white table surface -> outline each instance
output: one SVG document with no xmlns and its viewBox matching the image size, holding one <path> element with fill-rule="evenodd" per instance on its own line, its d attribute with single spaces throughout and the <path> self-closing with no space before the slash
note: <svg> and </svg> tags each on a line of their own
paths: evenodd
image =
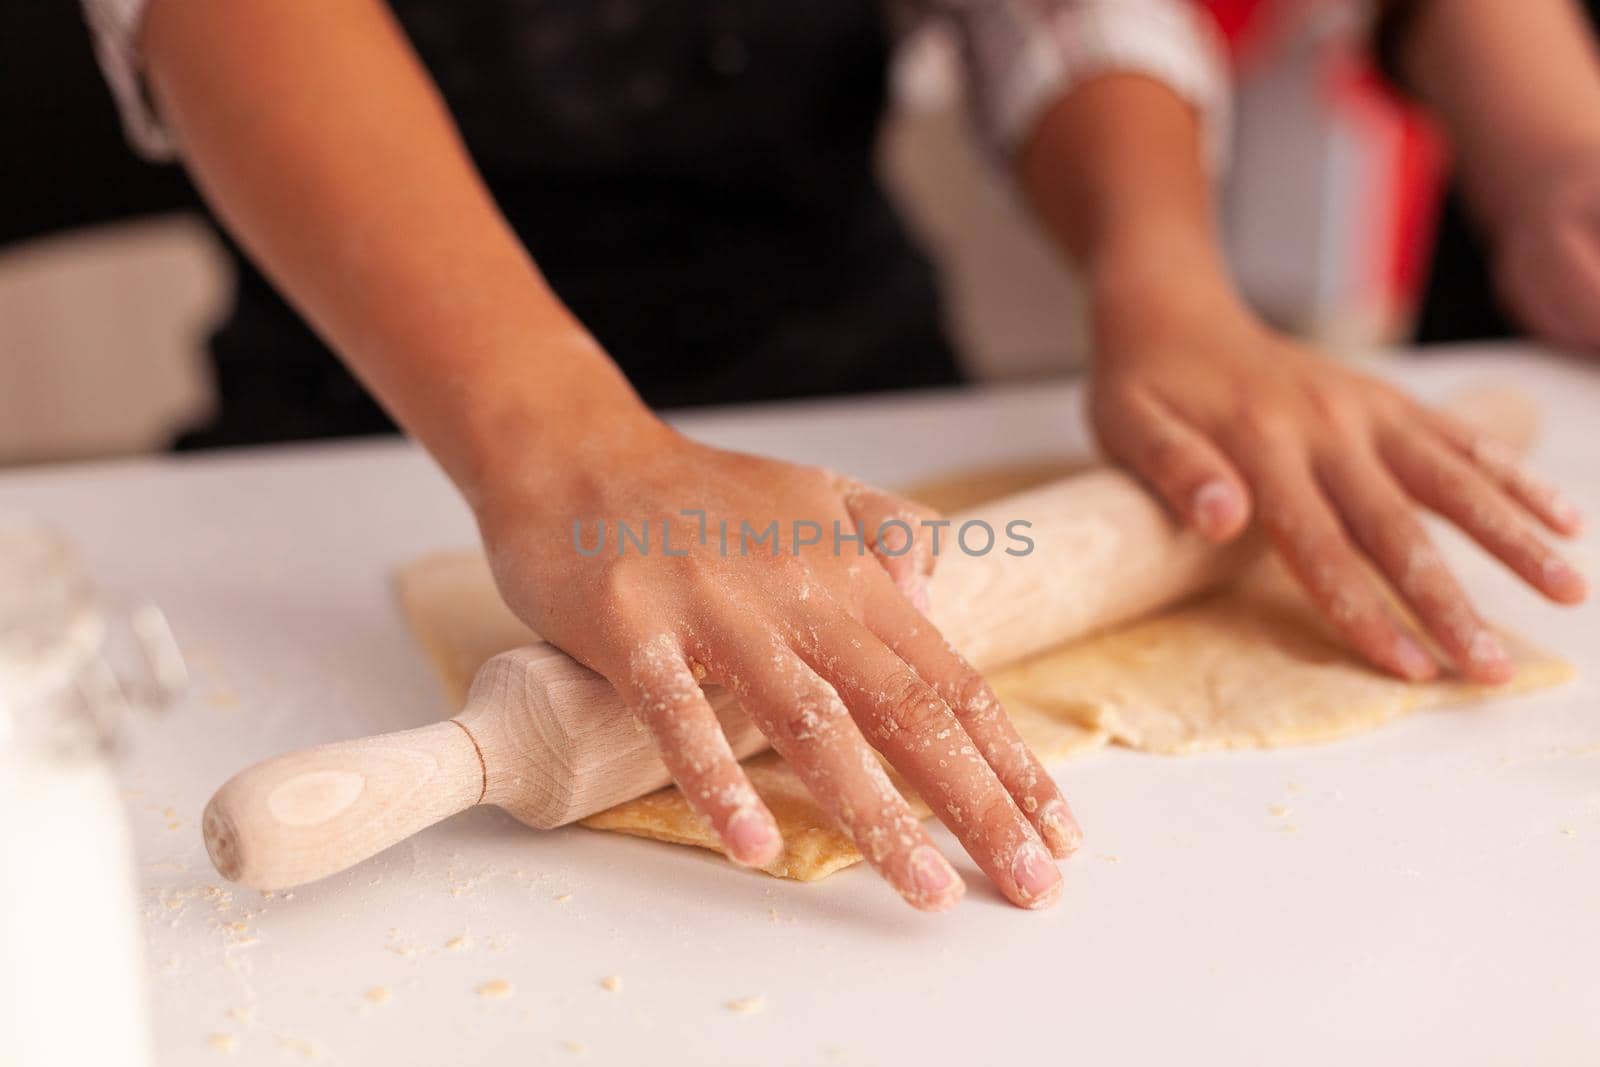
<svg viewBox="0 0 1600 1067">
<path fill-rule="evenodd" d="M 1057 908 L 1039 915 L 1005 906 L 961 856 L 971 892 L 953 914 L 915 914 L 863 867 L 807 886 L 735 870 L 708 853 L 575 829 L 533 833 L 492 808 L 454 818 L 341 875 L 272 899 L 220 882 L 203 854 L 197 818 L 212 789 L 245 764 L 292 747 L 431 722 L 447 709 L 391 598 L 390 569 L 418 553 L 472 543 L 470 517 L 422 452 L 404 443 L 359 443 L 11 471 L 0 477 L 0 509 L 46 516 L 76 540 L 102 584 L 148 593 L 167 610 L 191 658 L 196 684 L 177 709 L 134 727 L 123 767 L 138 852 L 160 1062 L 409 1064 L 654 1063 L 1301 1063 L 1595 1064 L 1600 1050 L 1600 609 L 1545 606 L 1457 541 L 1450 544 L 1483 608 L 1578 663 L 1580 678 L 1555 692 L 1413 717 L 1344 743 L 1262 753 L 1166 758 L 1108 750 L 1061 764 L 1057 771 L 1088 833 Z M 830 465 L 890 484 L 954 467 L 1082 448 L 1078 395 L 1065 384 L 708 413 L 680 421 L 717 443 Z M 1512 381 L 1538 397 L 1547 429 L 1534 457 L 1600 519 L 1600 369 L 1511 349 L 1481 349 L 1393 368 L 1426 396 L 1481 382 Z M 514 990 L 504 1000 L 477 996 L 476 987 L 503 978 Z M 1599 571 L 1592 537 L 1571 553 L 1591 574 Z M 741 1015 L 726 1002 L 759 994 L 765 1009 Z M 207 1044 L 213 1033 L 236 1035 L 231 1058 Z M 376 985 L 393 991 L 387 1004 L 363 998 Z"/>
</svg>

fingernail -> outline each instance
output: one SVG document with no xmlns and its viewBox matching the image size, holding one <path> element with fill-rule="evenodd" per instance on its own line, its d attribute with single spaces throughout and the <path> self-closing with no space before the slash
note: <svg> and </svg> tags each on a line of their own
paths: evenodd
<svg viewBox="0 0 1600 1067">
<path fill-rule="evenodd" d="M 769 822 L 757 809 L 743 808 L 732 816 L 727 825 L 727 839 L 734 858 L 741 862 L 754 863 L 767 856 L 774 845 L 775 834 Z"/>
<path fill-rule="evenodd" d="M 1062 882 L 1059 870 L 1041 845 L 1033 841 L 1027 841 L 1017 851 L 1012 862 L 1012 874 L 1025 907 L 1040 908 L 1050 905 L 1059 894 Z"/>
<path fill-rule="evenodd" d="M 1409 680 L 1426 680 L 1435 677 L 1437 672 L 1437 663 L 1416 640 L 1408 635 L 1401 635 L 1396 644 L 1396 659 L 1401 670 Z"/>
<path fill-rule="evenodd" d="M 1477 667 L 1494 670 L 1497 674 L 1501 668 L 1509 668 L 1509 656 L 1501 642 L 1489 630 L 1484 629 L 1478 631 L 1470 641 L 1467 652 L 1468 658 Z"/>
<path fill-rule="evenodd" d="M 1192 501 L 1192 513 L 1198 526 L 1207 534 L 1220 534 L 1237 521 L 1239 509 L 1238 493 L 1227 483 L 1220 480 L 1212 480 L 1202 485 L 1194 494 Z"/>
<path fill-rule="evenodd" d="M 1555 556 L 1549 556 L 1544 561 L 1542 567 L 1542 575 L 1546 588 L 1557 597 L 1564 600 L 1581 600 L 1587 595 L 1587 581 L 1569 563 Z"/>
<path fill-rule="evenodd" d="M 1582 513 L 1571 500 L 1560 494 L 1552 495 L 1549 504 L 1549 509 L 1553 518 L 1558 525 L 1575 534 L 1581 531 L 1584 525 L 1584 519 Z"/>
<path fill-rule="evenodd" d="M 910 867 L 914 884 L 924 903 L 939 903 L 946 907 L 954 904 L 960 895 L 961 882 L 955 870 L 939 852 L 930 846 L 923 845 L 916 848 L 910 856 Z"/>
<path fill-rule="evenodd" d="M 1057 858 L 1064 858 L 1073 853 L 1080 846 L 1083 836 L 1081 827 L 1064 801 L 1057 799 L 1046 804 L 1040 814 L 1044 840 Z"/>
</svg>

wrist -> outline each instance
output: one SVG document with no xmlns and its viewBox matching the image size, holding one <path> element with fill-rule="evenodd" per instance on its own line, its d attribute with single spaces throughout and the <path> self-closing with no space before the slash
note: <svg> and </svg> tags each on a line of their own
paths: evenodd
<svg viewBox="0 0 1600 1067">
<path fill-rule="evenodd" d="M 1523 153 L 1511 165 L 1465 167 L 1464 184 L 1492 248 L 1498 248 L 1503 242 L 1507 231 L 1526 218 L 1547 213 L 1568 187 L 1573 176 L 1593 173 L 1600 168 L 1600 132 L 1593 136 L 1549 140 Z"/>
<path fill-rule="evenodd" d="M 1137 322 L 1143 317 L 1174 312 L 1227 316 L 1249 315 L 1233 284 L 1222 255 L 1208 234 L 1184 231 L 1182 227 L 1166 227 L 1142 236 L 1134 234 L 1109 242 L 1090 260 L 1086 279 L 1096 334 L 1103 342 L 1125 322 Z"/>
<path fill-rule="evenodd" d="M 499 501 L 534 497 L 557 498 L 569 494 L 573 486 L 591 482 L 618 463 L 617 456 L 657 447 L 677 435 L 642 402 L 620 371 L 587 336 L 557 342 L 574 350 L 544 359 L 523 359 L 513 368 L 502 368 L 481 376 L 484 388 L 463 405 L 458 463 L 451 467 L 450 474 L 481 523 Z"/>
</svg>

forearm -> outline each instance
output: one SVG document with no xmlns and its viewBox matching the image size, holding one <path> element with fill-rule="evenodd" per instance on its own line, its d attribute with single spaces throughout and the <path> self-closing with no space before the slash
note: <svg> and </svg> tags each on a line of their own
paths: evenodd
<svg viewBox="0 0 1600 1067">
<path fill-rule="evenodd" d="M 1135 471 L 1199 535 L 1220 541 L 1239 536 L 1254 519 L 1321 614 L 1366 660 L 1399 677 L 1419 681 L 1437 676 L 1438 665 L 1371 581 L 1380 572 L 1462 674 L 1479 682 L 1504 682 L 1512 669 L 1506 653 L 1439 560 L 1413 512 L 1413 500 L 1449 517 L 1546 594 L 1567 603 L 1583 598 L 1582 579 L 1527 531 L 1519 506 L 1560 532 L 1576 523 L 1554 494 L 1521 471 L 1476 459 L 1472 440 L 1388 386 L 1313 353 L 1263 325 L 1234 293 L 1218 243 L 1196 118 L 1175 94 L 1152 81 L 1113 75 L 1082 85 L 1051 108 L 1022 151 L 1018 175 L 1043 221 L 1083 266 L 1092 294 L 1096 345 L 1087 408 L 1105 454 Z"/>
<path fill-rule="evenodd" d="M 1413 0 L 1421 6 L 1408 19 L 1396 54 L 1404 84 L 1443 118 L 1455 145 L 1466 191 L 1475 208 L 1493 230 L 1518 209 L 1520 191 L 1529 180 L 1577 155 L 1600 152 L 1600 72 L 1590 31 L 1571 0 Z"/>
<path fill-rule="evenodd" d="M 1103 310 L 1161 294 L 1192 293 L 1233 307 L 1236 301 L 1219 242 L 1209 177 L 1204 166 L 1199 118 L 1186 102 L 1159 82 L 1137 75 L 1111 74 L 1084 82 L 1047 110 L 1023 145 L 1016 162 L 1017 179 L 1042 224 L 1082 269 L 1095 308 Z"/>
<path fill-rule="evenodd" d="M 207 199 L 246 250 L 406 428 L 425 443 L 471 500 L 506 456 L 541 454 L 619 412 L 643 412 L 625 380 L 548 288 L 476 175 L 439 97 L 385 7 L 376 0 L 156 0 L 145 21 L 142 42 L 155 94 Z"/>
</svg>

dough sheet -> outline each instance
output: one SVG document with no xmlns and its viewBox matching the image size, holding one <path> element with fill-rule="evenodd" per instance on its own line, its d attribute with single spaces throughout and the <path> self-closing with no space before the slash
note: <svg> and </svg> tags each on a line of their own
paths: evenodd
<svg viewBox="0 0 1600 1067">
<path fill-rule="evenodd" d="M 990 674 L 990 681 L 1025 740 L 1048 765 L 1107 743 L 1167 754 L 1322 742 L 1368 730 L 1407 712 L 1469 702 L 1556 684 L 1572 676 L 1572 668 L 1512 634 L 1502 634 L 1518 670 L 1508 686 L 1482 687 L 1452 679 L 1416 684 L 1378 674 L 1350 654 L 1273 559 L 1263 560 L 1226 589 Z M 477 667 L 495 654 L 536 638 L 501 602 L 481 552 L 435 554 L 407 564 L 397 574 L 398 592 L 412 629 L 430 657 L 453 709 L 460 709 Z M 776 817 L 786 848 L 766 873 L 805 881 L 815 880 L 862 859 L 850 840 L 831 824 L 785 761 L 770 751 L 744 761 L 753 785 Z M 582 820 L 589 827 L 721 851 L 716 838 L 673 786 Z M 970 473 L 930 483 L 910 495 L 948 513 L 1063 476 L 1083 465 L 1069 460 L 1046 460 L 1022 466 Z M 914 808 L 925 818 L 927 807 L 907 791 Z"/>
</svg>

